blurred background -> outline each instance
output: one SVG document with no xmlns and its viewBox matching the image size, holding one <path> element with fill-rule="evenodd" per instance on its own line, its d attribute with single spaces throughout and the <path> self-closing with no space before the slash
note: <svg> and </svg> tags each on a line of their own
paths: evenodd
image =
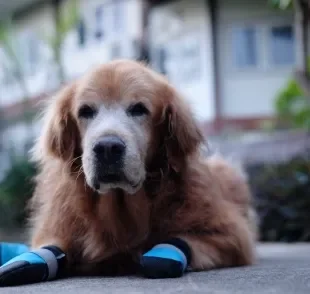
<svg viewBox="0 0 310 294">
<path fill-rule="evenodd" d="M 310 125 L 309 30 L 310 8 L 308 0 L 178 0 L 174 1 L 144 0 L 0 0 L 0 240 L 20 241 L 24 239 L 25 205 L 33 190 L 32 178 L 37 168 L 28 161 L 28 152 L 41 127 L 36 118 L 43 101 L 58 90 L 63 84 L 80 76 L 92 66 L 118 58 L 126 58 L 148 61 L 154 69 L 166 75 L 190 103 L 212 150 L 219 150 L 234 159 L 242 161 L 247 169 L 259 216 L 262 241 L 280 241 L 285 242 L 310 241 L 310 175 L 309 131 Z"/>
</svg>

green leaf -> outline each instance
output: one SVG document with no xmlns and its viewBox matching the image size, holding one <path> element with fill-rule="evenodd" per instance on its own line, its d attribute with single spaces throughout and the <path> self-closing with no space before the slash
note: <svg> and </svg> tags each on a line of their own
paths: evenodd
<svg viewBox="0 0 310 294">
<path fill-rule="evenodd" d="M 79 13 L 78 4 L 77 0 L 70 0 L 66 2 L 65 3 L 61 11 L 58 27 L 58 31 L 62 37 L 65 35 L 74 28 L 77 23 L 79 19 Z M 62 39 L 64 38 L 59 38 Z"/>
<path fill-rule="evenodd" d="M 36 170 L 33 164 L 27 161 L 26 157 L 18 157 L 12 156 L 12 163 L 11 167 L 7 172 L 2 182 L 0 182 L 0 208 L 1 212 L 0 219 L 0 224 L 7 226 L 19 226 L 24 223 L 25 217 L 25 207 L 32 194 L 34 190 L 34 183 L 31 178 L 35 175 Z"/>
<path fill-rule="evenodd" d="M 308 98 L 295 80 L 290 80 L 287 84 L 279 93 L 276 98 L 275 103 L 275 108 L 278 115 L 280 119 L 284 120 L 290 123 L 292 127 L 302 128 L 309 129 L 310 125 L 310 106 Z"/>
<path fill-rule="evenodd" d="M 278 8 L 284 10 L 292 7 L 293 1 L 291 0 L 269 0 L 270 5 L 276 8 Z"/>
</svg>

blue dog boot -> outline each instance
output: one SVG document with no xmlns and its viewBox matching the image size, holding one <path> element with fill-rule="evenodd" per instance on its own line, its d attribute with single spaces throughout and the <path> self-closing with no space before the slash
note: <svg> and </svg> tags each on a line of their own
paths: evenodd
<svg viewBox="0 0 310 294">
<path fill-rule="evenodd" d="M 0 287 L 9 286 L 15 286 L 25 284 L 36 283 L 45 281 L 55 279 L 60 276 L 65 266 L 66 257 L 63 251 L 61 251 L 58 247 L 52 246 L 47 246 L 40 249 L 26 252 L 12 259 L 0 267 Z"/>
<path fill-rule="evenodd" d="M 168 240 L 167 242 L 155 246 L 141 257 L 140 264 L 142 268 L 142 272 L 146 277 L 151 278 L 174 278 L 182 276 L 191 260 L 191 250 L 186 242 L 178 238 Z"/>
<path fill-rule="evenodd" d="M 11 243 L 1 242 L 0 245 L 0 266 L 6 263 L 10 260 L 17 256 L 29 251 L 29 247 L 24 244 L 16 243 Z"/>
</svg>

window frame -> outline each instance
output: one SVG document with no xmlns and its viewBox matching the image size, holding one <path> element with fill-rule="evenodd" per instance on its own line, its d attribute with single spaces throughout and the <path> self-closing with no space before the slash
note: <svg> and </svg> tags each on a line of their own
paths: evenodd
<svg viewBox="0 0 310 294">
<path fill-rule="evenodd" d="M 94 21 L 95 19 L 94 30 L 94 36 L 95 40 L 99 41 L 103 41 L 101 40 L 105 39 L 105 20 L 106 16 L 105 13 L 106 13 L 104 4 L 100 4 L 96 6 L 94 10 L 95 10 L 95 14 Z M 100 13 L 100 17 L 98 16 Z"/>
<path fill-rule="evenodd" d="M 294 26 L 293 24 L 283 23 L 275 23 L 277 24 L 270 25 L 266 28 L 267 32 L 266 33 L 266 48 L 268 56 L 266 57 L 268 58 L 267 62 L 269 67 L 272 68 L 284 68 L 291 67 L 295 65 L 296 65 L 296 37 Z M 293 45 L 293 61 L 289 63 L 276 63 L 273 59 L 273 54 L 271 46 L 272 46 L 271 41 L 271 35 L 272 29 L 277 28 L 283 28 L 285 27 L 291 27 L 292 31 L 293 42 L 292 47 Z"/>
<path fill-rule="evenodd" d="M 297 54 L 296 45 L 297 47 L 296 37 L 293 19 L 287 18 L 286 19 L 268 18 L 269 19 L 244 22 L 235 22 L 225 26 L 223 29 L 224 30 L 221 38 L 225 39 L 224 57 L 224 66 L 230 75 L 239 74 L 254 74 L 263 72 L 267 74 L 283 70 L 290 70 L 296 65 L 297 59 Z M 247 28 L 249 27 L 255 27 L 257 31 L 257 60 L 258 62 L 256 66 L 242 67 L 236 66 L 235 61 L 232 34 L 234 28 Z M 277 27 L 284 27 L 286 26 L 291 26 L 295 37 L 294 48 L 294 62 L 289 64 L 277 64 L 272 62 L 271 50 L 270 49 L 269 34 L 272 28 Z"/>
</svg>

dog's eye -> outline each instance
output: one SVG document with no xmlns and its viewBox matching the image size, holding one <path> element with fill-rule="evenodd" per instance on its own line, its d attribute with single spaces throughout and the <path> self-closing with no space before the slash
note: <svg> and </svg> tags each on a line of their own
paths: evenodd
<svg viewBox="0 0 310 294">
<path fill-rule="evenodd" d="M 127 113 L 131 116 L 135 117 L 149 114 L 149 111 L 143 103 L 139 102 L 139 103 L 134 104 L 128 107 L 130 108 L 127 109 Z"/>
<path fill-rule="evenodd" d="M 78 116 L 79 118 L 90 119 L 94 117 L 96 113 L 96 109 L 95 108 L 88 105 L 84 105 L 82 106 L 81 106 L 78 112 Z"/>
</svg>

